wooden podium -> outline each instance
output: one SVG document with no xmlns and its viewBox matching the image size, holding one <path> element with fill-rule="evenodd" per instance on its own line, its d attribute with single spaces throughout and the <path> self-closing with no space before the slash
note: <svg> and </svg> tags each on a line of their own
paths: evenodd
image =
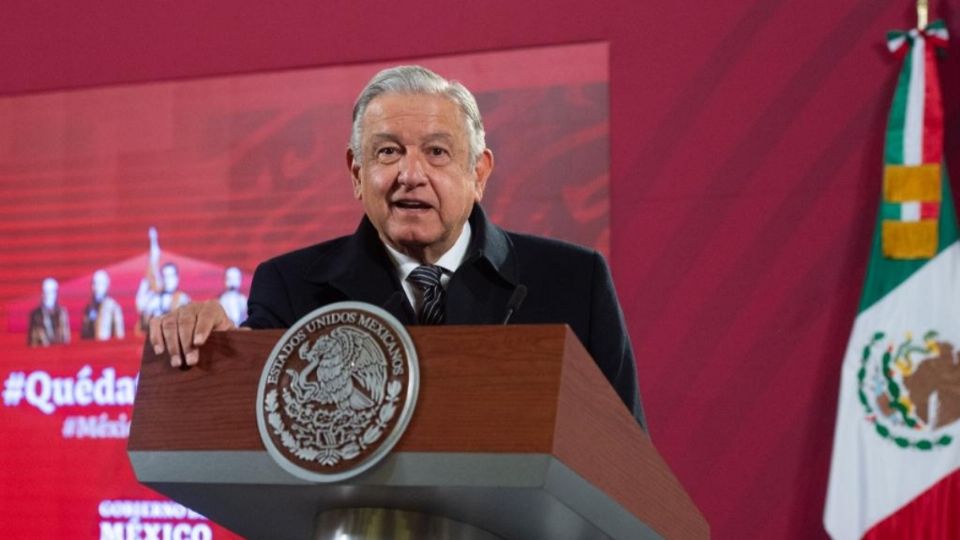
<svg viewBox="0 0 960 540">
<path fill-rule="evenodd" d="M 170 367 L 168 359 L 145 350 L 129 440 L 129 456 L 139 481 L 249 539 L 313 539 L 319 514 L 346 508 L 383 508 L 413 511 L 471 525 L 504 539 L 528 540 L 673 538 L 709 538 L 708 525 L 570 329 L 561 325 L 517 325 L 408 327 L 418 353 L 421 373 L 420 394 L 409 428 L 388 457 L 361 475 L 336 484 L 313 484 L 290 475 L 273 462 L 261 442 L 255 415 L 257 387 L 265 361 L 283 331 L 232 331 L 213 334 L 200 351 L 200 365 L 184 372 Z"/>
</svg>

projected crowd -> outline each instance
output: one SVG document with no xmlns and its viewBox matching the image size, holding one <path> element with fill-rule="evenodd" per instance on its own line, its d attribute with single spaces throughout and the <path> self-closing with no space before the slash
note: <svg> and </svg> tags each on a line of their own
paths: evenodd
<svg viewBox="0 0 960 540">
<path fill-rule="evenodd" d="M 178 266 L 171 262 L 160 264 L 161 252 L 156 228 L 151 227 L 148 232 L 150 241 L 149 262 L 136 293 L 134 309 L 138 317 L 133 327 L 135 336 L 144 336 L 151 318 L 163 315 L 192 301 L 190 296 L 180 288 L 180 275 Z M 79 337 L 83 339 L 104 341 L 114 339 L 122 339 L 126 337 L 124 310 L 120 303 L 110 295 L 110 274 L 104 269 L 98 269 L 92 274 L 90 299 L 83 310 Z M 27 344 L 32 347 L 42 347 L 71 343 L 72 335 L 68 310 L 59 301 L 59 283 L 54 277 L 46 277 L 41 284 L 41 299 L 39 305 L 29 313 Z M 247 297 L 241 290 L 243 275 L 238 267 L 228 267 L 224 274 L 224 288 L 218 300 L 230 318 L 237 326 L 247 318 Z"/>
</svg>

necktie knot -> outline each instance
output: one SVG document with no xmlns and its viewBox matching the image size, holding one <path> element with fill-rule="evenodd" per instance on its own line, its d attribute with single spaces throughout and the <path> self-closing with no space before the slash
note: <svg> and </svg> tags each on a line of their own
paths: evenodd
<svg viewBox="0 0 960 540">
<path fill-rule="evenodd" d="M 418 317 L 420 323 L 430 325 L 442 324 L 445 320 L 445 291 L 440 280 L 443 274 L 443 268 L 435 265 L 421 265 L 412 271 L 407 278 L 414 286 L 422 292 L 422 302 L 419 310 Z"/>
<path fill-rule="evenodd" d="M 422 291 L 426 291 L 427 289 L 441 285 L 441 277 L 443 273 L 443 269 L 439 266 L 433 265 L 421 265 L 416 268 L 409 274 L 408 278 L 416 287 Z"/>
</svg>

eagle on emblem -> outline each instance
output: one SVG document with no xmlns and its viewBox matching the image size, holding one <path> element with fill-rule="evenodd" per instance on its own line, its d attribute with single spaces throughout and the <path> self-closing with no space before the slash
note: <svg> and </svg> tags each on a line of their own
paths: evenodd
<svg viewBox="0 0 960 540">
<path fill-rule="evenodd" d="M 334 404 L 339 411 L 363 410 L 382 402 L 387 374 L 387 363 L 384 355 L 371 338 L 361 331 L 348 327 L 338 327 L 325 336 L 321 336 L 311 345 L 309 341 L 300 347 L 299 355 L 307 364 L 301 371 L 286 370 L 291 377 L 290 387 L 299 402 L 315 401 L 324 404 Z"/>
</svg>

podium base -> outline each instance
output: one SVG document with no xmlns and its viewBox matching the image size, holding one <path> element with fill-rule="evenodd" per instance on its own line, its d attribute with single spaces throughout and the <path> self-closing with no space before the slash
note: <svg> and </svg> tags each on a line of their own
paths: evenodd
<svg viewBox="0 0 960 540">
<path fill-rule="evenodd" d="M 501 538 L 471 525 L 443 517 L 422 513 L 382 508 L 351 508 L 324 511 L 317 515 L 314 540 L 397 540 L 413 538 L 428 538 L 432 540 L 502 540 Z"/>
</svg>

